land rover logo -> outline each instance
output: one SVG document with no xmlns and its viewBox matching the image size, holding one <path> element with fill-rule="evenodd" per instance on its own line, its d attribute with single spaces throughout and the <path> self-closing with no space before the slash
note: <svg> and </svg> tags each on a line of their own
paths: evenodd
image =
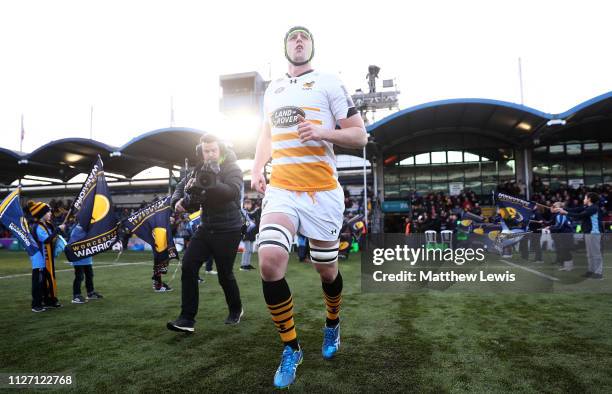
<svg viewBox="0 0 612 394">
<path fill-rule="evenodd" d="M 274 127 L 281 128 L 286 128 L 298 125 L 298 114 L 305 118 L 305 113 L 302 109 L 297 107 L 288 106 L 286 107 L 282 107 L 278 109 L 273 112 L 271 121 Z"/>
</svg>

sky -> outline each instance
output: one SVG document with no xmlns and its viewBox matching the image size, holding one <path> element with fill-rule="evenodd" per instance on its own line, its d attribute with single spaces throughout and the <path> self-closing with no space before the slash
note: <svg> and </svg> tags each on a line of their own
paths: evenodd
<svg viewBox="0 0 612 394">
<path fill-rule="evenodd" d="M 401 109 L 425 102 L 451 98 L 488 98 L 520 103 L 518 61 L 521 57 L 525 105 L 547 112 L 560 113 L 588 99 L 612 90 L 612 57 L 609 18 L 612 13 L 612 3 L 601 1 L 405 1 L 401 2 L 341 1 L 222 1 L 46 1 L 1 1 L 0 7 L 0 134 L 3 138 L 0 147 L 19 150 L 22 113 L 26 133 L 22 151 L 29 152 L 49 141 L 70 137 L 90 138 L 90 114 L 93 105 L 93 138 L 117 147 L 142 133 L 170 126 L 171 99 L 174 103 L 174 127 L 190 127 L 239 138 L 242 133 L 257 133 L 256 123 L 238 127 L 219 113 L 219 75 L 257 70 L 264 78 L 281 76 L 288 68 L 283 53 L 283 35 L 293 25 L 305 25 L 313 33 L 315 45 L 314 68 L 339 74 L 350 92 L 358 88 L 367 89 L 366 73 L 369 64 L 381 66 L 380 79 L 397 79 Z"/>
</svg>

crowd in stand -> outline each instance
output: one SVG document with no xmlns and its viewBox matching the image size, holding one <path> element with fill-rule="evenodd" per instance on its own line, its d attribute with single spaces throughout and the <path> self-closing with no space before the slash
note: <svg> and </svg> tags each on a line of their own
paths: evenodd
<svg viewBox="0 0 612 394">
<path fill-rule="evenodd" d="M 576 189 L 564 187 L 561 187 L 553 191 L 544 186 L 536 188 L 534 184 L 534 193 L 532 196 L 531 200 L 541 204 L 549 206 L 556 202 L 562 202 L 566 204 L 566 207 L 571 208 L 582 206 L 582 201 L 586 193 L 591 192 L 597 193 L 600 197 L 599 205 L 605 217 L 609 217 L 612 213 L 612 201 L 609 196 L 612 192 L 612 185 L 607 184 L 599 187 L 593 188 L 580 187 Z"/>
<path fill-rule="evenodd" d="M 430 230 L 440 231 L 445 230 L 455 230 L 457 223 L 465 212 L 481 215 L 483 201 L 472 191 L 467 189 L 458 195 L 452 196 L 442 192 L 425 194 L 414 193 L 410 199 L 411 210 L 409 214 L 385 226 L 385 232 L 401 232 L 420 233 Z M 594 188 L 581 187 L 577 188 L 571 188 L 564 186 L 554 190 L 545 185 L 536 177 L 532 183 L 533 191 L 530 200 L 546 206 L 551 206 L 555 203 L 563 203 L 567 209 L 581 207 L 586 192 L 596 192 L 600 197 L 599 205 L 602 215 L 602 222 L 607 223 L 606 230 L 612 223 L 612 185 L 605 185 Z M 191 229 L 189 225 L 189 215 L 185 213 L 181 214 L 174 213 L 171 221 L 173 236 L 189 239 L 191 235 Z M 351 196 L 345 188 L 345 216 L 347 220 L 357 215 L 365 213 L 363 196 Z M 53 213 L 53 222 L 57 225 L 62 223 L 72 204 L 71 200 L 52 199 L 49 203 Z M 526 186 L 520 182 L 507 182 L 497 186 L 497 191 L 518 197 L 525 198 Z M 117 218 L 126 217 L 145 205 L 144 201 L 139 207 L 129 208 L 116 208 Z M 372 212 L 372 196 L 369 190 L 367 202 L 368 213 Z M 551 220 L 552 214 L 545 209 L 542 213 L 544 220 Z M 0 238 L 10 237 L 10 233 L 5 229 L 0 229 Z M 261 207 L 261 200 L 252 200 L 255 207 Z"/>
<path fill-rule="evenodd" d="M 429 230 L 441 231 L 446 230 L 455 230 L 457 222 L 466 211 L 481 216 L 482 212 L 481 206 L 483 202 L 475 193 L 469 190 L 464 190 L 459 196 L 450 196 L 442 192 L 423 195 L 413 194 L 411 200 L 411 213 L 392 225 L 396 228 L 385 228 L 386 232 L 421 233 Z M 600 197 L 599 206 L 605 231 L 609 231 L 612 220 L 612 201 L 610 197 L 612 185 L 605 185 L 594 188 L 581 187 L 573 189 L 563 186 L 555 190 L 551 190 L 536 178 L 533 183 L 534 192 L 531 196 L 531 201 L 550 207 L 555 203 L 561 203 L 567 208 L 578 208 L 583 206 L 584 195 L 589 192 L 597 193 Z M 496 187 L 498 192 L 525 199 L 526 186 L 520 182 L 507 182 Z M 541 211 L 543 221 L 552 221 L 553 213 L 549 210 L 545 209 Z"/>
<path fill-rule="evenodd" d="M 52 220 L 55 225 L 61 224 L 64 220 L 72 204 L 72 200 L 60 200 L 52 199 L 49 201 L 49 205 L 51 208 L 52 216 Z"/>
<path fill-rule="evenodd" d="M 469 190 L 465 190 L 460 194 L 453 197 L 442 192 L 423 195 L 414 194 L 410 200 L 411 206 L 410 214 L 404 217 L 402 221 L 395 224 L 402 227 L 395 230 L 396 232 L 413 233 L 422 233 L 428 230 L 440 231 L 445 230 L 455 230 L 458 221 L 464 212 L 470 212 L 477 215 L 482 215 L 481 204 L 476 194 Z M 386 228 L 385 231 L 393 232 L 393 229 Z"/>
<path fill-rule="evenodd" d="M 351 196 L 347 189 L 344 190 L 345 198 L 345 210 L 344 215 L 345 221 L 350 219 L 357 215 L 363 215 L 365 212 L 363 193 L 357 196 Z M 372 213 L 372 193 L 368 189 L 367 207 L 367 211 L 369 215 Z"/>
</svg>

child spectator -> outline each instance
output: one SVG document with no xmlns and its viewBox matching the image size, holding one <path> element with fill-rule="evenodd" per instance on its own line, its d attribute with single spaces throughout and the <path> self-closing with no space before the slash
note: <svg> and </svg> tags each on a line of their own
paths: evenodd
<svg viewBox="0 0 612 394">
<path fill-rule="evenodd" d="M 71 263 L 74 268 L 75 276 L 73 283 L 73 296 L 72 303 L 77 304 L 83 304 L 90 300 L 102 299 L 104 297 L 95 291 L 93 280 L 94 273 L 93 272 L 93 260 L 91 256 L 80 260 L 75 261 Z M 79 239 L 83 237 L 84 232 L 80 225 L 76 225 L 71 232 L 71 239 L 74 238 Z M 85 278 L 85 285 L 87 293 L 87 299 L 81 295 L 81 285 Z"/>
<path fill-rule="evenodd" d="M 52 213 L 49 205 L 43 202 L 39 202 L 29 201 L 27 205 L 28 211 L 35 221 L 32 227 L 32 234 L 44 259 L 44 266 L 42 273 L 43 306 L 47 308 L 59 308 L 62 306 L 57 297 L 57 286 L 55 276 L 55 253 L 56 245 L 59 240 L 59 231 L 65 230 L 65 225 L 61 224 L 56 228 L 52 221 Z M 34 290 L 34 271 L 33 273 L 33 292 Z M 34 312 L 39 312 L 39 309 Z"/>
</svg>

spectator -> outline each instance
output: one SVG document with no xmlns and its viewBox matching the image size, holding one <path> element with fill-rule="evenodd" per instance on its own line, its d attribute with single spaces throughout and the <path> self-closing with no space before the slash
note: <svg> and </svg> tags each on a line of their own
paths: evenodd
<svg viewBox="0 0 612 394">
<path fill-rule="evenodd" d="M 71 264 L 74 268 L 75 276 L 73 283 L 73 297 L 71 302 L 75 304 L 83 304 L 90 300 L 94 300 L 103 299 L 102 295 L 95 291 L 93 279 L 94 274 L 93 271 L 93 258 L 90 256 L 83 259 L 72 262 Z M 72 229 L 71 238 L 76 237 L 77 239 L 82 237 L 85 233 L 79 224 Z M 81 285 L 84 278 L 87 294 L 87 299 L 81 295 Z"/>
<path fill-rule="evenodd" d="M 552 235 L 556 251 L 556 263 L 563 266 L 559 269 L 562 271 L 572 271 L 574 264 L 572 259 L 571 250 L 573 243 L 573 229 L 570 221 L 567 215 L 561 213 L 560 210 L 564 208 L 564 204 L 561 202 L 557 202 L 553 204 L 553 208 L 555 211 L 553 224 L 548 228 Z"/>
<path fill-rule="evenodd" d="M 259 208 L 254 206 L 253 201 L 246 199 L 244 201 L 244 213 L 248 216 L 248 220 L 253 223 L 251 228 L 247 228 L 243 238 L 244 251 L 242 255 L 240 270 L 245 271 L 253 270 L 256 268 L 251 265 L 251 256 L 253 252 L 253 247 L 259 228 L 260 215 L 261 215 Z"/>
<path fill-rule="evenodd" d="M 557 207 L 554 212 L 568 215 L 570 218 L 582 221 L 582 231 L 585 235 L 585 243 L 587 252 L 588 264 L 588 270 L 584 275 L 584 277 L 595 279 L 603 279 L 602 270 L 603 272 L 603 261 L 601 251 L 601 213 L 599 207 L 599 196 L 593 192 L 588 192 L 583 199 L 584 207 L 562 209 Z"/>
</svg>

